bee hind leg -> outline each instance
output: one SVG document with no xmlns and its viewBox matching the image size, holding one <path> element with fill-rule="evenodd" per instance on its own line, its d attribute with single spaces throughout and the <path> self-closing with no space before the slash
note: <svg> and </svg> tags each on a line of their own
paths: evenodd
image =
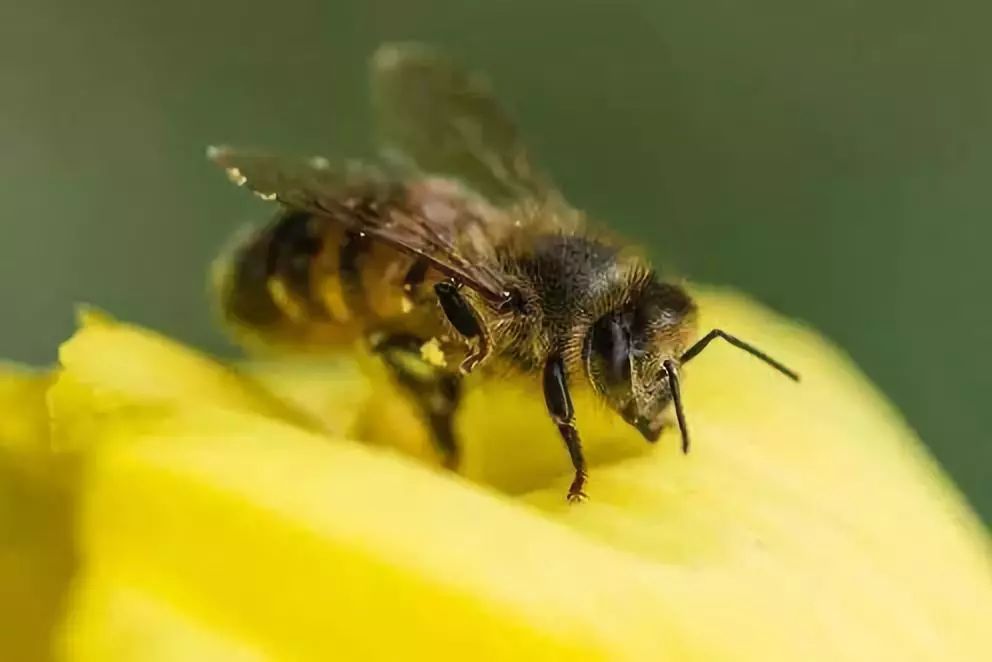
<svg viewBox="0 0 992 662">
<path fill-rule="evenodd" d="M 461 397 L 461 376 L 439 368 L 421 357 L 421 348 L 425 341 L 411 334 L 392 334 L 369 338 L 370 345 L 373 352 L 379 355 L 391 373 L 395 381 L 406 394 L 430 429 L 432 439 L 445 467 L 453 470 L 457 469 L 459 458 L 459 449 L 453 426 L 453 418 Z"/>
</svg>

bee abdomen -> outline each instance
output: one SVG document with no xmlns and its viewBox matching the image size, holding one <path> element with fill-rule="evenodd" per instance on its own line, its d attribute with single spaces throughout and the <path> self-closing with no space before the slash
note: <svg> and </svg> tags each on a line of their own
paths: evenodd
<svg viewBox="0 0 992 662">
<path fill-rule="evenodd" d="M 345 231 L 338 247 L 337 264 L 337 274 L 343 300 L 351 315 L 362 315 L 366 316 L 370 314 L 370 307 L 363 277 L 362 264 L 366 259 L 371 249 L 371 240 L 363 234 Z"/>
<path fill-rule="evenodd" d="M 222 311 L 227 320 L 251 327 L 268 327 L 283 320 L 283 312 L 270 295 L 268 290 L 271 235 L 267 232 L 254 237 L 246 243 L 239 243 L 235 250 L 222 255 L 214 268 L 214 284 L 218 292 Z"/>
<path fill-rule="evenodd" d="M 331 219 L 302 212 L 285 211 L 265 229 L 237 247 L 219 274 L 218 285 L 224 316 L 238 331 L 261 337 L 264 341 L 295 345 L 325 345 L 351 341 L 383 320 L 402 313 L 409 308 L 404 280 L 413 277 L 419 286 L 424 277 L 416 261 L 360 233 L 347 231 Z"/>
</svg>

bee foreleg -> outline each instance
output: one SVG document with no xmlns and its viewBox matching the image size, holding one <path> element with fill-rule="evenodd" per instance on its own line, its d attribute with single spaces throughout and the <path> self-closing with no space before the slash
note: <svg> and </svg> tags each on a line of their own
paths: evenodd
<svg viewBox="0 0 992 662">
<path fill-rule="evenodd" d="M 556 424 L 569 453 L 575 474 L 567 495 L 568 501 L 574 503 L 584 500 L 586 496 L 583 490 L 587 477 L 587 470 L 578 431 L 574 424 L 574 409 L 569 392 L 563 361 L 560 356 L 552 355 L 545 365 L 543 377 L 543 390 L 549 413 Z"/>
<path fill-rule="evenodd" d="M 444 466 L 450 469 L 457 469 L 459 457 L 458 446 L 453 428 L 453 416 L 460 401 L 461 381 L 459 376 L 440 369 L 424 360 L 419 352 L 425 341 L 409 334 L 394 334 L 383 336 L 370 341 L 372 351 L 379 354 L 399 385 L 417 408 L 430 429 L 433 442 L 442 456 Z"/>
<path fill-rule="evenodd" d="M 489 354 L 489 341 L 478 315 L 467 300 L 459 294 L 459 285 L 451 280 L 438 282 L 435 286 L 435 291 L 440 305 L 446 317 L 457 332 L 467 339 L 476 339 L 476 349 L 466 357 L 461 364 L 460 370 L 464 375 L 469 373 Z"/>
</svg>

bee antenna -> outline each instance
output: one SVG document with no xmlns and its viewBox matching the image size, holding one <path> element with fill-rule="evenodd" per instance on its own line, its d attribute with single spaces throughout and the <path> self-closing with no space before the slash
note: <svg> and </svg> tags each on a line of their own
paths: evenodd
<svg viewBox="0 0 992 662">
<path fill-rule="evenodd" d="M 755 347 L 719 329 L 713 329 L 705 336 L 689 348 L 679 359 L 680 364 L 686 363 L 702 352 L 714 338 L 721 338 L 735 347 L 744 351 L 757 358 L 794 381 L 799 382 L 800 378 L 799 374 L 769 356 Z"/>
<path fill-rule="evenodd" d="M 690 446 L 690 438 L 683 407 L 681 396 L 679 378 L 677 368 L 675 364 L 672 360 L 665 360 L 663 364 L 666 371 L 670 393 L 675 410 L 678 425 L 680 430 L 682 441 L 682 449 L 683 453 L 688 453 Z"/>
</svg>

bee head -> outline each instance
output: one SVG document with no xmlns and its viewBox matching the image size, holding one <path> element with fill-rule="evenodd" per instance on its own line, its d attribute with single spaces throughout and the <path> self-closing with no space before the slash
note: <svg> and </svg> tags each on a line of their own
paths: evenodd
<svg viewBox="0 0 992 662">
<path fill-rule="evenodd" d="M 584 341 L 583 356 L 587 376 L 594 388 L 610 406 L 649 441 L 656 441 L 662 429 L 662 413 L 672 398 L 668 370 L 676 367 L 694 329 L 695 305 L 682 288 L 650 278 L 619 306 L 598 318 L 589 329 Z"/>
</svg>

